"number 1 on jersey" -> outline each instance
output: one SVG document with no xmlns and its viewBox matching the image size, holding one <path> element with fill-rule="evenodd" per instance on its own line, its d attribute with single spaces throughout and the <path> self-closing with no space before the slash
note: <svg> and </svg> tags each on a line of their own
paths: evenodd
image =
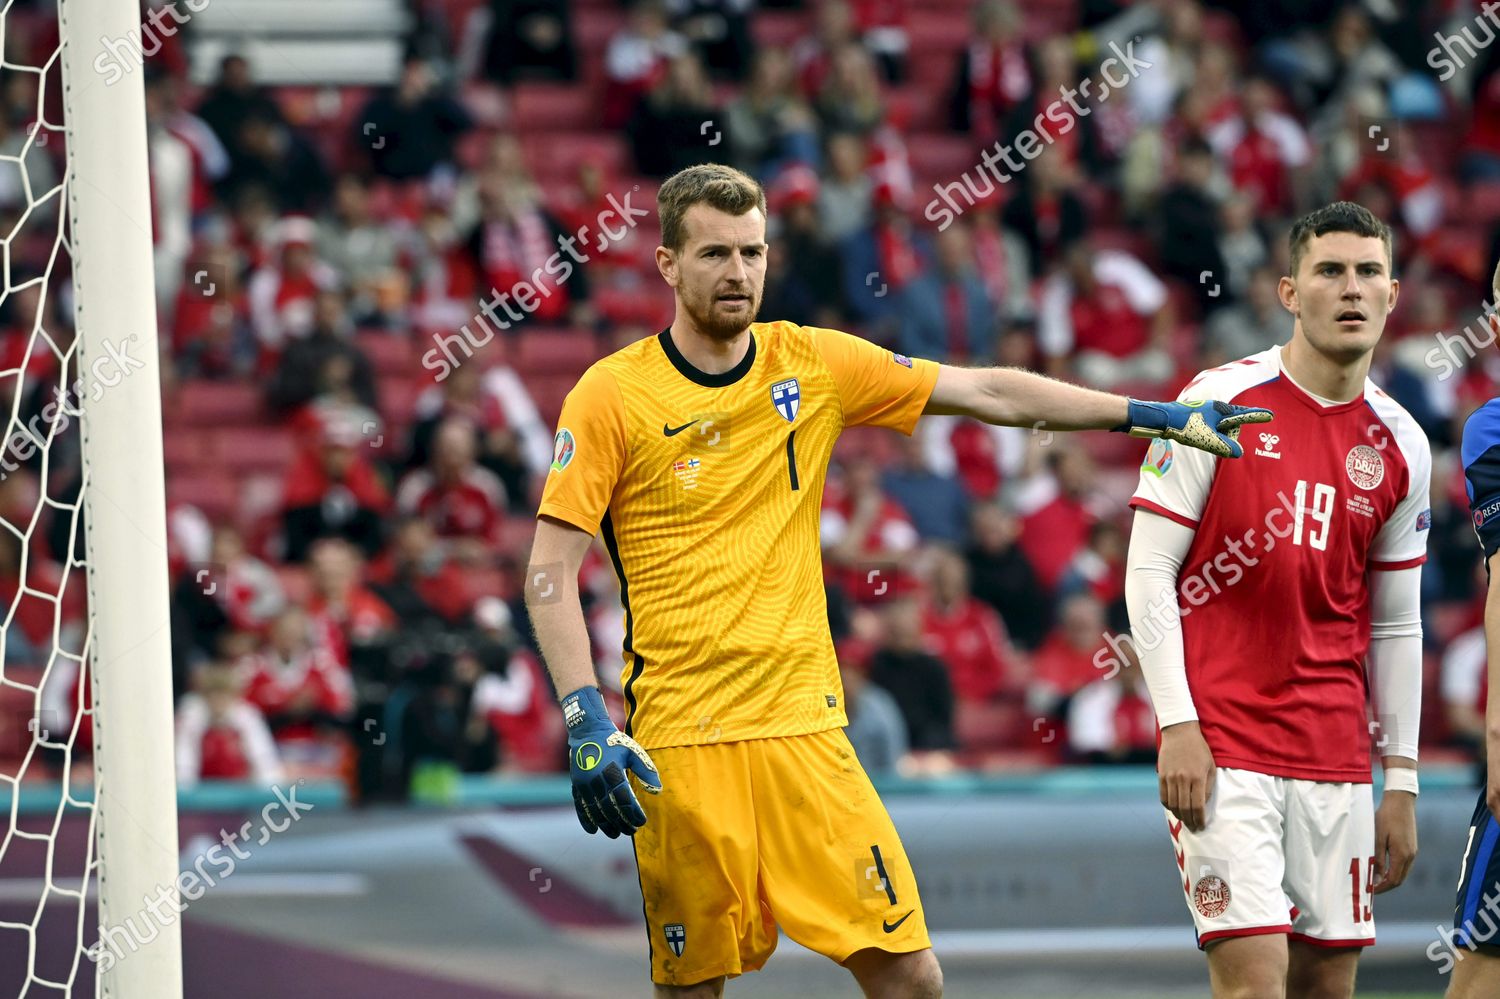
<svg viewBox="0 0 1500 999">
<path fill-rule="evenodd" d="M 1294 522 L 1293 543 L 1303 545 L 1304 512 L 1310 513 L 1316 525 L 1309 530 L 1307 542 L 1310 547 L 1325 551 L 1328 531 L 1334 506 L 1335 491 L 1332 486 L 1322 483 L 1314 483 L 1312 508 L 1307 507 L 1307 480 L 1298 480 L 1295 489 L 1295 500 L 1296 506 Z"/>
</svg>

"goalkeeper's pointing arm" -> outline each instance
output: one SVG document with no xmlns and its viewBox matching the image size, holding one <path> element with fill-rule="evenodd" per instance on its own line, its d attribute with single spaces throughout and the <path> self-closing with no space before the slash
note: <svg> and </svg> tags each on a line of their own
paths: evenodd
<svg viewBox="0 0 1500 999">
<path fill-rule="evenodd" d="M 1145 402 L 1074 385 L 1017 368 L 961 368 L 943 365 L 924 413 L 966 415 L 996 425 L 1051 429 L 1057 431 L 1107 429 L 1144 437 L 1162 437 L 1224 457 L 1237 458 L 1243 453 L 1236 439 L 1243 424 L 1270 422 L 1272 411 L 1207 400 L 1196 402 Z"/>
<path fill-rule="evenodd" d="M 611 838 L 632 834 L 647 821 L 626 774 L 633 773 L 639 786 L 650 794 L 660 792 L 661 784 L 649 755 L 632 739 L 620 731 L 609 717 L 596 681 L 589 638 L 578 593 L 578 573 L 593 537 L 584 531 L 546 516 L 539 518 L 525 588 L 526 603 L 539 646 L 561 702 L 568 733 L 569 763 L 575 806 L 581 824 L 587 832 L 602 831 Z"/>
</svg>

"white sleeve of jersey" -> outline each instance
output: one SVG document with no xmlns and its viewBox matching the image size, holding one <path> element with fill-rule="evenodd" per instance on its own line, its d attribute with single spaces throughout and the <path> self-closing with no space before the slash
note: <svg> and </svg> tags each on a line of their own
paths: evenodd
<svg viewBox="0 0 1500 999">
<path fill-rule="evenodd" d="M 1178 588 L 1180 570 L 1196 533 L 1192 528 L 1148 510 L 1136 509 L 1127 555 L 1125 593 L 1131 626 L 1131 637 L 1160 727 L 1198 719 L 1187 680 Z"/>
<path fill-rule="evenodd" d="M 1378 755 L 1417 758 L 1422 694 L 1422 628 L 1420 612 L 1420 565 L 1397 570 L 1374 573 L 1371 579 L 1371 640 L 1367 656 L 1367 662 L 1375 722 L 1372 732 Z"/>
<path fill-rule="evenodd" d="M 1141 467 L 1138 485 L 1131 502 L 1132 507 L 1150 510 L 1187 527 L 1195 529 L 1199 523 L 1216 471 L 1218 458 L 1205 451 L 1189 447 L 1176 447 L 1172 442 L 1159 438 L 1152 441 Z M 1179 402 L 1187 398 L 1222 398 L 1205 391 L 1202 381 L 1194 380 L 1179 396 Z"/>
<path fill-rule="evenodd" d="M 1414 422 L 1407 418 L 1395 423 L 1396 440 L 1390 446 L 1397 446 L 1406 460 L 1410 475 L 1407 495 L 1401 500 L 1376 537 L 1369 554 L 1370 569 L 1388 569 L 1409 567 L 1425 560 L 1429 527 L 1431 518 L 1429 495 L 1431 479 L 1431 456 L 1428 441 Z"/>
</svg>

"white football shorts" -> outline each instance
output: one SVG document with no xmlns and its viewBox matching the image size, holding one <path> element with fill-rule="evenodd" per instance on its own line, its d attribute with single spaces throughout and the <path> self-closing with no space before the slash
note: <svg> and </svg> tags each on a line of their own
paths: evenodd
<svg viewBox="0 0 1500 999">
<path fill-rule="evenodd" d="M 1371 784 L 1324 782 L 1278 777 L 1240 769 L 1218 768 L 1208 807 L 1206 829 L 1195 833 L 1166 812 L 1181 882 L 1194 921 L 1200 948 L 1220 939 L 1261 934 L 1288 934 L 1289 938 L 1327 947 L 1363 947 L 1375 943 L 1372 890 L 1375 879 L 1373 798 Z"/>
</svg>

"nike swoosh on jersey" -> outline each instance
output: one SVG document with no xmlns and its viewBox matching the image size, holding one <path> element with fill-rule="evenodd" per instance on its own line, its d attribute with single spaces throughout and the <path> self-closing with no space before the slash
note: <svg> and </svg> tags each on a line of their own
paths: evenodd
<svg viewBox="0 0 1500 999">
<path fill-rule="evenodd" d="M 893 932 L 898 928 L 913 914 L 914 910 L 910 910 L 909 912 L 893 923 L 882 922 L 882 927 L 885 933 L 889 934 Z"/>
<path fill-rule="evenodd" d="M 676 435 L 696 424 L 699 420 L 695 420 L 675 428 L 673 428 L 665 424 L 663 430 L 665 437 L 671 437 Z"/>
</svg>

